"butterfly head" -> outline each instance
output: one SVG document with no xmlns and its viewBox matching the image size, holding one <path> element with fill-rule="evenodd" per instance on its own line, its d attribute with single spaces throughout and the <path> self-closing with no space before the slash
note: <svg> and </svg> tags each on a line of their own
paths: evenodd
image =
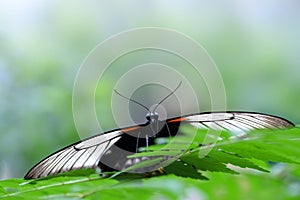
<svg viewBox="0 0 300 200">
<path fill-rule="evenodd" d="M 158 121 L 159 116 L 157 112 L 149 112 L 146 116 L 147 121 L 149 121 L 151 123 Z"/>
</svg>

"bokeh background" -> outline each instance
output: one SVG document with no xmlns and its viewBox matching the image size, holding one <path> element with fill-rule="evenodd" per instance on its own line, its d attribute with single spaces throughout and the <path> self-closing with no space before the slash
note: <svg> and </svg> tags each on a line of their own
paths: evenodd
<svg viewBox="0 0 300 200">
<path fill-rule="evenodd" d="M 260 1 L 209 1 L 205 2 L 197 1 L 108 1 L 104 2 L 90 1 L 62 1 L 28 0 L 20 1 L 0 1 L 0 178 L 22 177 L 30 167 L 46 155 L 79 139 L 75 129 L 72 111 L 72 90 L 77 71 L 85 57 L 96 45 L 112 35 L 130 29 L 140 27 L 162 27 L 176 30 L 191 37 L 204 46 L 220 70 L 226 89 L 228 110 L 242 110 L 255 111 L 278 115 L 289 119 L 297 124 L 300 124 L 300 77 L 300 61 L 299 57 L 300 47 L 300 3 L 294 0 Z M 104 116 L 104 125 L 106 129 L 116 128 L 109 120 L 105 121 Z M 99 103 L 99 110 L 105 114 L 106 104 Z M 101 95 L 105 96 L 105 92 L 112 92 L 103 90 Z"/>
</svg>

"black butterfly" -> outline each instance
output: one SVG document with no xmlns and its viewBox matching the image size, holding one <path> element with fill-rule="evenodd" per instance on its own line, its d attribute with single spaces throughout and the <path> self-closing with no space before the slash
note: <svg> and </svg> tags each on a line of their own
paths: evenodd
<svg viewBox="0 0 300 200">
<path fill-rule="evenodd" d="M 142 106 L 150 112 L 146 117 L 147 123 L 129 127 L 105 132 L 75 143 L 68 146 L 52 154 L 41 161 L 31 168 L 24 178 L 27 179 L 39 178 L 51 175 L 55 175 L 60 173 L 83 168 L 99 168 L 103 171 L 112 171 L 125 169 L 147 158 L 142 156 L 140 159 L 134 158 L 128 158 L 127 156 L 138 152 L 139 148 L 154 144 L 156 138 L 174 136 L 178 132 L 180 125 L 185 124 L 201 129 L 205 129 L 226 130 L 232 132 L 243 133 L 257 129 L 280 129 L 294 127 L 293 123 L 285 119 L 278 117 L 259 113 L 249 112 L 210 112 L 188 115 L 160 121 L 158 115 L 155 111 L 157 107 L 151 112 L 148 108 L 136 101 L 128 99 Z M 174 93 L 178 86 L 175 90 L 156 105 L 161 104 L 164 100 Z M 124 96 L 117 92 L 119 95 Z"/>
</svg>

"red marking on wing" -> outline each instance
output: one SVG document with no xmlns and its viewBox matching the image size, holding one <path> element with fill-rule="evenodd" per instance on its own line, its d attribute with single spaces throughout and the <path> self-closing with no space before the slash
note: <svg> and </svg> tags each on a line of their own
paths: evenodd
<svg viewBox="0 0 300 200">
<path fill-rule="evenodd" d="M 120 130 L 123 132 L 127 132 L 135 130 L 139 128 L 138 126 L 134 127 L 131 127 Z"/>
<path fill-rule="evenodd" d="M 187 120 L 186 118 L 181 117 L 179 118 L 173 119 L 167 122 L 179 122 Z"/>
</svg>

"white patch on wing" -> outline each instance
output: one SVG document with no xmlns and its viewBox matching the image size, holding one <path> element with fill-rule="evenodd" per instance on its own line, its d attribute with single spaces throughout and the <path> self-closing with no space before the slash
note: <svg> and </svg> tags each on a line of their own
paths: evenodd
<svg viewBox="0 0 300 200">
<path fill-rule="evenodd" d="M 209 113 L 205 114 L 193 115 L 191 116 L 185 117 L 188 121 L 203 122 L 210 122 L 214 121 L 227 120 L 232 118 L 233 116 L 234 118 L 234 114 L 230 113 Z"/>
<path fill-rule="evenodd" d="M 196 122 L 192 122 L 194 123 L 189 123 L 196 128 L 201 129 L 208 129 L 207 126 L 204 125 L 204 124 Z"/>
<path fill-rule="evenodd" d="M 114 131 L 107 134 L 103 134 L 96 136 L 90 138 L 81 142 L 74 146 L 77 149 L 81 149 L 88 148 L 93 146 L 98 145 L 108 140 L 110 140 L 115 137 L 120 136 L 118 135 L 122 134 L 120 130 L 116 130 L 118 131 Z"/>
</svg>

